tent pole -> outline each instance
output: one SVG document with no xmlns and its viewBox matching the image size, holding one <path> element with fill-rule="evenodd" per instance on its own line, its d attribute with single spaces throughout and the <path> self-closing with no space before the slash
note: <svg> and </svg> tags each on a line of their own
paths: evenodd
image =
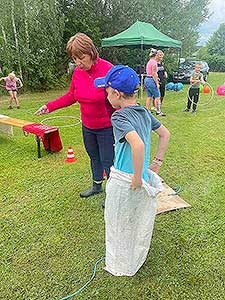
<svg viewBox="0 0 225 300">
<path fill-rule="evenodd" d="M 142 74 L 142 67 L 144 68 L 143 53 L 143 40 L 141 40 L 141 58 L 140 69 L 139 76 L 140 74 L 141 86 L 141 101 L 143 98 L 143 78 L 144 78 Z"/>
<path fill-rule="evenodd" d="M 177 73 L 180 65 L 181 49 L 181 47 L 178 51 L 178 56 L 177 69 Z M 177 77 L 176 84 L 178 82 L 178 78 Z"/>
</svg>

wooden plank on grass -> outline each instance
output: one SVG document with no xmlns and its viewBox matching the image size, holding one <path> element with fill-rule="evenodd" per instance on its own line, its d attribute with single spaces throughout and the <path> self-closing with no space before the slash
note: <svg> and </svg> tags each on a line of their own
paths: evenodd
<svg viewBox="0 0 225 300">
<path fill-rule="evenodd" d="M 158 194 L 157 199 L 158 205 L 157 214 L 160 214 L 166 212 L 183 208 L 187 208 L 192 206 L 190 205 L 186 202 L 178 195 L 176 195 L 176 192 L 164 182 L 163 183 L 164 191 Z"/>
</svg>

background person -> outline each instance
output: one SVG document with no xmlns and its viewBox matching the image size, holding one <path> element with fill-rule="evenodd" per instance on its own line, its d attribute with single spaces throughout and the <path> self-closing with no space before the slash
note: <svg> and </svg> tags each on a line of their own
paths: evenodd
<svg viewBox="0 0 225 300">
<path fill-rule="evenodd" d="M 203 74 L 199 71 L 201 71 L 201 65 L 199 64 L 195 64 L 195 67 L 193 72 L 190 78 L 190 86 L 188 94 L 187 106 L 184 110 L 184 112 L 189 112 L 192 104 L 192 113 L 194 113 L 196 112 L 197 104 L 199 99 L 200 87 L 200 83 L 205 84 L 205 82 L 203 78 Z"/>
<path fill-rule="evenodd" d="M 13 101 L 15 101 L 17 109 L 21 108 L 20 107 L 19 101 L 17 95 L 18 88 L 21 88 L 23 85 L 21 79 L 16 77 L 16 75 L 12 72 L 10 73 L 9 73 L 7 77 L 4 77 L 0 78 L 0 81 L 3 80 L 5 81 L 5 87 L 7 91 L 8 91 L 10 96 L 9 105 L 8 109 L 13 109 Z M 19 86 L 17 86 L 17 83 L 19 83 Z"/>
<path fill-rule="evenodd" d="M 162 108 L 162 105 L 165 94 L 165 91 L 166 81 L 168 77 L 167 73 L 165 70 L 164 65 L 162 62 L 164 55 L 164 54 L 162 50 L 157 50 L 156 60 L 157 62 L 157 67 L 158 71 L 157 72 L 159 81 L 160 99 L 160 104 Z M 156 110 L 155 105 L 155 100 L 153 100 L 153 104 L 154 106 L 150 109 L 152 110 Z"/>
<path fill-rule="evenodd" d="M 107 183 L 106 190 L 105 216 L 106 232 L 106 270 L 116 276 L 130 276 L 134 275 L 144 262 L 146 258 L 150 245 L 151 238 L 156 210 L 156 191 L 149 195 L 148 188 L 154 190 L 153 183 L 158 180 L 158 184 L 161 188 L 161 179 L 153 173 L 149 174 L 150 145 L 152 129 L 159 137 L 156 155 L 150 167 L 150 169 L 158 173 L 164 157 L 167 148 L 170 135 L 168 130 L 144 107 L 137 104 L 138 86 L 140 81 L 135 71 L 127 66 L 117 65 L 112 68 L 104 78 L 95 79 L 95 85 L 98 87 L 106 87 L 108 98 L 113 107 L 121 109 L 114 112 L 111 118 L 115 137 L 115 161 L 110 173 L 110 179 Z M 155 179 L 151 182 L 150 176 Z M 155 188 L 158 188 L 157 183 Z"/>
<path fill-rule="evenodd" d="M 156 115 L 161 116 L 165 116 L 165 114 L 161 112 L 160 92 L 159 89 L 160 88 L 158 75 L 157 72 L 158 72 L 157 63 L 156 59 L 157 51 L 156 49 L 151 49 L 149 57 L 151 57 L 150 58 L 146 66 L 146 71 L 147 75 L 145 78 L 144 83 L 147 90 L 146 108 L 149 110 L 151 105 L 151 100 L 152 102 L 153 98 L 155 99 Z"/>
<path fill-rule="evenodd" d="M 166 81 L 168 77 L 168 75 L 166 71 L 165 70 L 164 65 L 162 61 L 163 60 L 164 54 L 162 50 L 158 50 L 157 53 L 156 57 L 157 65 L 158 72 L 157 72 L 159 80 L 160 97 L 161 105 L 162 107 L 163 100 L 165 95 L 165 91 Z"/>
<path fill-rule="evenodd" d="M 80 193 L 80 197 L 88 197 L 98 193 L 102 192 L 103 171 L 105 170 L 107 177 L 109 176 L 110 168 L 113 164 L 114 152 L 113 143 L 114 145 L 114 139 L 110 117 L 114 110 L 108 101 L 105 89 L 97 89 L 94 85 L 94 79 L 100 76 L 105 76 L 112 66 L 111 62 L 99 58 L 98 52 L 91 39 L 86 35 L 82 33 L 78 33 L 69 39 L 67 46 L 67 51 L 69 55 L 74 61 L 76 65 L 67 94 L 59 98 L 40 107 L 35 114 L 44 114 L 73 104 L 77 101 L 80 105 L 83 139 L 85 147 L 90 159 L 93 181 L 92 187 L 86 191 Z"/>
</svg>

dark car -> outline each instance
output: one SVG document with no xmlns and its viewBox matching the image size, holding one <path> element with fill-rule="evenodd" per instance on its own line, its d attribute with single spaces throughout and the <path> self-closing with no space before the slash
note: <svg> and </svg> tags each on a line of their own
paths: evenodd
<svg viewBox="0 0 225 300">
<path fill-rule="evenodd" d="M 193 71 L 196 63 L 202 64 L 201 65 L 201 73 L 203 74 L 205 82 L 206 80 L 207 82 L 207 78 L 209 71 L 209 67 L 206 61 L 189 61 L 185 60 L 187 61 L 180 63 L 178 70 L 179 71 L 174 72 L 173 75 L 173 81 L 175 82 L 190 83 L 190 78 Z"/>
</svg>

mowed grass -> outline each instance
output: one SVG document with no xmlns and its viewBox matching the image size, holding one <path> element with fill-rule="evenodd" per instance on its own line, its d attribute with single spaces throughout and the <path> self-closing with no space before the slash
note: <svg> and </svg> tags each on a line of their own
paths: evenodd
<svg viewBox="0 0 225 300">
<path fill-rule="evenodd" d="M 81 125 L 60 128 L 60 134 L 64 148 L 60 153 L 48 154 L 42 149 L 42 159 L 37 159 L 36 143 L 33 135 L 25 137 L 20 129 L 14 129 L 14 137 L 0 133 L 0 260 L 0 299 L 21 300 L 30 300 L 59 299 L 79 289 L 91 276 L 95 261 L 104 256 L 104 216 L 100 205 L 104 198 L 104 194 L 87 199 L 80 199 L 79 192 L 89 187 L 92 181 L 90 172 L 89 161 L 82 142 Z M 90 285 L 75 299 L 91 299 L 178 300 L 190 299 L 197 300 L 224 300 L 224 222 L 225 218 L 224 199 L 225 158 L 224 117 L 225 97 L 214 96 L 213 100 L 206 106 L 199 105 L 197 114 L 183 113 L 186 102 L 187 84 L 182 92 L 167 92 L 163 109 L 168 116 L 160 119 L 171 132 L 170 145 L 160 174 L 171 187 L 182 185 L 181 197 L 191 204 L 192 208 L 175 211 L 157 216 L 149 255 L 144 265 L 134 277 L 114 277 L 104 271 L 102 262 L 98 267 L 97 275 Z M 65 89 L 46 93 L 20 94 L 21 110 L 8 110 L 7 95 L 0 98 L 0 114 L 35 122 L 39 122 L 46 117 L 61 116 L 74 116 L 78 119 L 52 119 L 45 123 L 49 125 L 62 125 L 76 123 L 80 116 L 78 104 L 63 109 L 46 116 L 34 116 L 33 112 L 43 104 L 65 93 Z M 225 73 L 210 73 L 209 82 L 214 89 L 225 81 Z M 78 162 L 72 164 L 64 164 L 68 145 L 73 147 Z M 152 143 L 152 155 L 154 155 L 157 139 L 153 134 Z M 200 104 L 208 100 L 207 95 L 201 95 Z"/>
</svg>

